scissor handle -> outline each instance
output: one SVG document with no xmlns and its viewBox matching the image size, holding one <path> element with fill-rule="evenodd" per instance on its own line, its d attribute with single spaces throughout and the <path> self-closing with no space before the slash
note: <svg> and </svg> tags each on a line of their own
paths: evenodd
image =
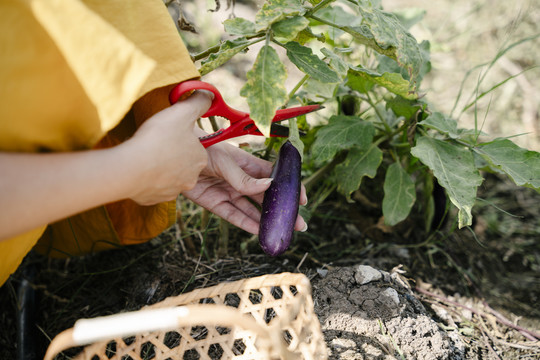
<svg viewBox="0 0 540 360">
<path fill-rule="evenodd" d="M 206 90 L 211 92 L 214 94 L 214 98 L 210 107 L 207 112 L 202 115 L 202 117 L 217 116 L 226 117 L 232 124 L 249 116 L 249 114 L 229 107 L 224 100 L 217 88 L 210 84 L 199 80 L 189 80 L 180 83 L 172 89 L 169 95 L 169 100 L 171 104 L 174 104 L 181 99 L 183 95 L 195 90 Z"/>
</svg>

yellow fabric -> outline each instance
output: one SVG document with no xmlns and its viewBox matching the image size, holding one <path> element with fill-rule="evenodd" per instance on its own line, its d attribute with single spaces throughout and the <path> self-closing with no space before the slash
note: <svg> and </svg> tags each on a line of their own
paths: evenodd
<svg viewBox="0 0 540 360">
<path fill-rule="evenodd" d="M 2 0 L 0 7 L 0 151 L 19 152 L 67 151 L 109 146 L 124 140 L 132 134 L 138 123 L 167 106 L 166 94 L 170 85 L 199 76 L 162 0 Z M 141 242 L 158 234 L 172 224 L 174 217 L 173 203 L 160 204 L 154 207 L 141 207 L 128 200 L 103 207 L 50 226 L 43 237 L 43 244 L 59 248 L 59 253 L 75 255 L 108 247 L 96 244 L 107 244 L 112 247 L 124 244 Z M 0 243 L 0 285 L 14 271 L 24 256 L 45 230 L 41 228 Z M 144 101 L 157 95 L 164 97 L 158 101 Z"/>
<path fill-rule="evenodd" d="M 32 248 L 38 239 L 44 231 L 46 227 L 42 227 L 20 235 L 4 242 L 0 244 L 0 286 L 6 281 L 10 274 L 16 270 L 24 257 Z"/>
</svg>

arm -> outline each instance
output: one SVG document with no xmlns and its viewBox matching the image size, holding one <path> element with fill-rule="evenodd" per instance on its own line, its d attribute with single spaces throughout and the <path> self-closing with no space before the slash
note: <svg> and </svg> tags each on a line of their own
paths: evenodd
<svg viewBox="0 0 540 360">
<path fill-rule="evenodd" d="M 109 149 L 62 153 L 38 154 L 14 153 L 0 153 L 0 241 L 49 223 L 97 206 L 122 199 L 130 198 L 144 206 L 173 199 L 181 192 L 195 186 L 200 171 L 205 167 L 207 160 L 206 152 L 193 132 L 196 119 L 207 110 L 210 104 L 209 96 L 198 92 L 186 100 L 167 108 L 146 121 L 131 139 L 120 145 Z"/>
</svg>

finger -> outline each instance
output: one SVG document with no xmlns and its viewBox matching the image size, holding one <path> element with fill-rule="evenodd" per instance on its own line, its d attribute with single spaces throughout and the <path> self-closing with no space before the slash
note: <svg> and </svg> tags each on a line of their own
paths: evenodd
<svg viewBox="0 0 540 360">
<path fill-rule="evenodd" d="M 307 203 L 308 202 L 306 190 L 305 186 L 302 183 L 301 188 L 299 204 L 303 206 L 305 206 Z"/>
<path fill-rule="evenodd" d="M 298 214 L 295 225 L 295 230 L 298 231 L 303 232 L 307 231 L 308 227 L 308 226 L 304 219 L 299 215 Z"/>
<path fill-rule="evenodd" d="M 235 190 L 244 195 L 254 195 L 262 193 L 268 189 L 272 181 L 272 178 L 262 178 L 258 179 L 249 175 L 245 172 L 235 163 L 231 164 L 230 163 L 220 169 L 221 175 Z"/>
<path fill-rule="evenodd" d="M 259 222 L 253 218 L 242 211 L 239 211 L 239 209 L 231 203 L 227 202 L 222 202 L 212 209 L 212 212 L 226 220 L 232 224 L 250 233 L 257 235 L 259 230 Z"/>
<path fill-rule="evenodd" d="M 265 178 L 269 177 L 272 171 L 273 164 L 269 161 L 256 157 L 244 150 L 237 148 L 228 148 L 227 150 L 236 161 L 243 170 L 249 175 L 256 178 Z"/>
<path fill-rule="evenodd" d="M 241 197 L 237 199 L 232 203 L 237 207 L 237 208 L 249 217 L 258 223 L 260 222 L 261 213 L 259 209 L 250 201 L 245 197 Z"/>
</svg>

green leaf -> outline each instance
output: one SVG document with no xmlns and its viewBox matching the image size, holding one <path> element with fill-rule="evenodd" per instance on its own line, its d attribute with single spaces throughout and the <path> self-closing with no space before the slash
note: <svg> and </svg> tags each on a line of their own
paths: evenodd
<svg viewBox="0 0 540 360">
<path fill-rule="evenodd" d="M 290 41 L 295 39 L 301 31 L 305 29 L 309 24 L 309 20 L 302 16 L 293 16 L 280 21 L 273 24 L 272 27 L 275 36 L 281 40 L 286 41 Z"/>
<path fill-rule="evenodd" d="M 401 67 L 395 59 L 383 55 L 377 56 L 378 64 L 376 69 L 380 73 L 388 72 L 390 73 L 394 72 L 399 73 L 403 76 L 402 77 L 410 82 L 411 80 L 410 74 L 407 68 Z M 430 49 L 431 45 L 429 41 L 425 40 L 420 43 L 420 50 L 424 58 L 424 62 L 415 77 L 416 85 L 418 87 L 425 75 L 431 71 L 431 60 Z"/>
<path fill-rule="evenodd" d="M 369 76 L 362 74 L 356 74 L 353 70 L 349 70 L 348 74 L 347 79 L 346 85 L 352 89 L 364 94 L 368 93 L 374 87 L 375 83 Z"/>
<path fill-rule="evenodd" d="M 316 139 L 312 146 L 313 157 L 316 164 L 321 164 L 333 158 L 338 151 L 356 146 L 362 149 L 367 148 L 372 141 L 375 131 L 372 123 L 365 121 L 358 117 L 354 116 L 338 116 L 334 115 L 329 120 L 328 124 L 320 129 L 316 134 Z"/>
<path fill-rule="evenodd" d="M 416 115 L 416 113 L 423 107 L 418 102 L 410 100 L 405 99 L 400 96 L 396 96 L 386 102 L 386 108 L 392 110 L 396 116 L 400 117 L 401 116 L 407 119 L 409 119 Z"/>
<path fill-rule="evenodd" d="M 336 54 L 332 51 L 326 48 L 322 48 L 321 51 L 326 57 L 330 59 L 330 63 L 329 64 L 331 68 L 335 70 L 340 77 L 344 77 L 347 75 L 349 67 L 348 63 L 342 59 Z"/>
<path fill-rule="evenodd" d="M 287 50 L 287 55 L 291 62 L 295 64 L 299 69 L 316 80 L 326 83 L 336 83 L 341 81 L 340 77 L 323 61 L 317 56 L 313 54 L 311 49 L 301 45 L 296 42 L 289 42 L 284 45 Z"/>
<path fill-rule="evenodd" d="M 344 162 L 336 167 L 338 190 L 350 200 L 350 194 L 359 188 L 364 176 L 371 178 L 375 177 L 378 168 L 382 160 L 382 151 L 373 142 L 369 147 L 364 149 L 357 147 L 350 149 Z"/>
<path fill-rule="evenodd" d="M 395 48 L 395 58 L 401 66 L 407 68 L 412 75 L 411 77 L 414 81 L 415 74 L 419 72 L 426 59 L 416 39 L 408 32 L 394 15 L 373 7 L 360 5 L 359 8 L 365 23 L 369 24 L 370 30 L 376 43 L 382 48 L 386 49 L 391 48 Z"/>
<path fill-rule="evenodd" d="M 416 196 L 415 185 L 409 174 L 401 167 L 399 163 L 394 163 L 389 166 L 386 173 L 384 185 L 384 196 L 382 204 L 382 209 L 386 224 L 393 226 L 405 219 L 409 215 L 410 211 L 416 200 Z"/>
<path fill-rule="evenodd" d="M 459 134 L 457 126 L 457 121 L 451 118 L 449 118 L 439 112 L 435 112 L 429 116 L 424 120 L 418 123 L 418 124 L 428 128 L 436 130 L 444 134 L 449 136 L 451 138 L 455 139 L 459 138 Z"/>
<path fill-rule="evenodd" d="M 475 201 L 477 188 L 481 184 L 483 180 L 475 166 L 474 158 L 471 151 L 427 136 L 423 136 L 417 139 L 416 146 L 411 149 L 411 153 L 432 170 L 440 185 L 444 187 L 451 201 L 459 210 L 458 217 L 459 227 L 467 226 L 472 224 L 472 216 L 471 211 Z"/>
<path fill-rule="evenodd" d="M 298 15 L 302 15 L 308 10 L 302 6 L 302 2 L 299 0 L 270 0 L 265 2 L 261 9 L 255 14 L 255 21 L 258 31 L 266 29 L 271 25 L 290 16 Z"/>
<path fill-rule="evenodd" d="M 341 6 L 329 6 L 320 10 L 316 12 L 317 17 L 328 22 L 339 25 L 335 27 L 330 27 L 326 32 L 330 39 L 335 40 L 346 32 L 340 28 L 346 26 L 359 26 L 362 20 L 361 17 L 354 14 L 350 12 L 346 12 Z"/>
<path fill-rule="evenodd" d="M 306 28 L 299 32 L 294 40 L 295 41 L 302 45 L 312 40 L 312 39 L 316 39 L 322 42 L 324 42 L 325 38 L 323 34 L 315 34 L 310 27 L 306 27 Z"/>
<path fill-rule="evenodd" d="M 498 139 L 480 146 L 475 150 L 491 165 L 507 174 L 517 185 L 522 186 L 530 187 L 540 192 L 540 153 L 524 149 L 507 139 Z"/>
<path fill-rule="evenodd" d="M 370 47 L 381 54 L 392 58 L 398 62 L 401 67 L 405 68 L 410 75 L 411 83 L 411 88 L 414 88 L 414 84 L 419 73 L 424 63 L 428 62 L 426 54 L 420 47 L 415 38 L 411 35 L 394 15 L 383 11 L 377 7 L 371 6 L 369 1 L 363 0 L 358 1 L 358 9 L 363 21 L 362 25 L 358 26 L 352 26 L 348 25 L 340 28 L 350 33 L 354 37 L 356 41 Z"/>
<path fill-rule="evenodd" d="M 237 18 L 229 19 L 225 20 L 223 24 L 224 24 L 225 30 L 228 34 L 235 35 L 251 35 L 256 33 L 256 27 L 254 23 L 246 19 L 239 17 L 235 17 Z"/>
<path fill-rule="evenodd" d="M 272 47 L 265 45 L 260 49 L 252 69 L 247 74 L 247 80 L 240 92 L 241 96 L 246 97 L 250 110 L 250 114 L 256 125 L 265 136 L 269 137 L 271 123 L 277 109 L 285 103 L 287 99 L 287 92 L 284 85 L 286 78 L 286 70 L 277 53 Z"/>
<path fill-rule="evenodd" d="M 199 68 L 199 72 L 202 76 L 207 74 L 228 61 L 234 56 L 240 52 L 244 51 L 249 45 L 249 41 L 245 38 L 241 37 L 233 40 L 228 40 L 222 43 L 218 52 L 212 54 L 206 59 L 201 62 L 201 67 Z"/>
<path fill-rule="evenodd" d="M 364 85 L 359 89 L 354 88 L 357 84 L 366 84 L 366 82 L 372 82 L 384 87 L 391 92 L 406 99 L 413 100 L 418 98 L 418 94 L 410 89 L 408 81 L 403 78 L 399 73 L 390 73 L 386 72 L 382 74 L 366 69 L 359 67 L 350 67 L 348 75 L 348 81 L 347 85 L 354 89 L 359 91 L 363 90 L 365 91 Z"/>
<path fill-rule="evenodd" d="M 323 83 L 313 79 L 314 78 L 310 78 L 303 84 L 302 88 L 305 93 L 304 97 L 312 101 L 317 102 L 323 101 L 334 97 L 336 93 L 336 89 L 340 84 L 331 84 Z"/>
<path fill-rule="evenodd" d="M 345 11 L 342 6 L 328 6 L 316 12 L 317 17 L 335 24 L 341 26 L 357 26 L 361 24 L 362 18 L 353 13 Z"/>
</svg>

